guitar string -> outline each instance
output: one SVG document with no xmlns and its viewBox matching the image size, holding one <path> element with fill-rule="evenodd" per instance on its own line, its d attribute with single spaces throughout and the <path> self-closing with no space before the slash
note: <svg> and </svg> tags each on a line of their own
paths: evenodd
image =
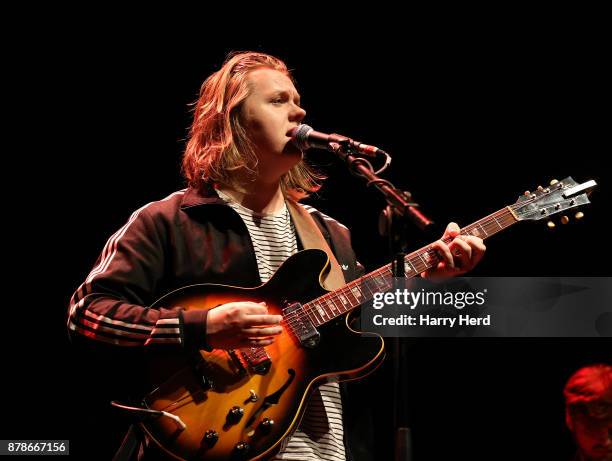
<svg viewBox="0 0 612 461">
<path fill-rule="evenodd" d="M 503 208 L 461 229 L 461 235 L 468 233 L 479 227 L 487 234 L 485 238 L 495 234 L 495 229 L 491 229 L 494 231 L 490 233 L 484 228 L 494 223 L 494 220 L 501 228 L 496 231 L 503 230 L 515 221 L 514 215 L 506 216 L 509 211 L 508 208 L 515 212 L 520 208 L 537 200 L 540 200 L 542 196 L 532 197 Z M 318 308 L 312 305 L 317 300 L 313 300 L 308 303 L 305 303 L 302 308 L 284 317 L 285 323 L 292 327 L 303 318 L 303 314 L 308 315 L 312 313 L 318 324 L 317 312 L 323 321 L 323 318 Z M 428 268 L 426 263 L 425 268 L 417 270 L 412 260 L 417 257 L 421 258 L 424 254 L 428 256 L 428 262 L 438 260 L 436 251 L 429 247 L 424 251 L 420 252 L 418 250 L 405 257 L 417 272 L 422 272 Z M 333 294 L 336 292 L 331 292 L 318 298 L 319 303 L 327 298 L 331 298 L 333 304 L 337 309 L 334 300 L 338 302 L 340 294 Z M 498 217 L 503 219 L 509 218 L 510 222 L 501 227 Z M 373 278 L 374 273 L 378 271 L 374 271 L 356 280 L 360 281 L 366 278 Z M 452 238 L 448 237 L 441 240 L 448 244 Z M 349 284 L 339 289 L 346 292 Z M 390 265 L 379 268 L 383 270 Z M 355 306 L 350 307 L 352 308 L 357 307 L 359 303 Z M 359 300 L 353 295 L 358 303 Z M 348 310 L 343 312 L 345 314 Z M 336 314 L 333 318 L 337 317 Z"/>
<path fill-rule="evenodd" d="M 367 279 L 372 279 L 377 272 L 386 272 L 390 266 L 389 264 L 380 268 L 353 281 L 336 291 L 324 295 L 303 305 L 301 312 L 290 313 L 285 319 L 290 326 L 294 326 L 304 312 L 306 314 L 318 312 L 322 320 L 324 320 L 318 308 L 311 305 L 314 303 L 324 301 L 330 298 L 337 301 L 340 295 L 335 293 L 352 291 L 351 284 L 356 285 Z M 497 231 L 503 230 L 516 221 L 512 216 L 501 216 L 509 212 L 506 207 L 480 220 L 461 229 L 461 235 L 464 235 L 477 227 L 481 227 L 487 235 L 487 237 L 493 235 L 497 230 L 491 228 L 491 232 L 487 232 L 483 227 L 494 225 L 501 228 Z M 419 250 L 408 255 L 404 258 L 420 273 L 429 268 L 425 263 L 425 269 L 417 269 L 413 260 L 427 254 L 430 261 L 437 258 L 437 252 L 429 247 L 425 251 L 419 252 Z M 442 240 L 446 243 L 452 242 L 452 238 L 448 237 Z M 315 320 L 320 323 L 316 315 L 314 315 Z M 360 300 L 354 295 L 353 295 L 357 302 Z M 357 307 L 359 303 L 352 307 Z M 334 304 L 339 311 L 338 306 Z M 504 226 L 500 227 L 503 222 Z M 343 313 L 349 312 L 345 310 Z M 329 321 L 330 319 L 323 322 Z"/>
<path fill-rule="evenodd" d="M 331 299 L 335 307 L 340 310 L 333 300 L 338 301 L 340 296 L 352 291 L 354 287 L 348 285 L 356 285 L 368 279 L 372 279 L 378 275 L 378 276 L 385 272 L 389 272 L 390 265 L 386 265 L 346 285 L 336 292 L 331 292 L 322 296 L 303 305 L 302 312 L 308 314 L 318 312 L 323 322 L 320 322 L 316 315 L 313 316 L 317 322 L 321 324 L 332 319 L 330 318 L 325 320 L 319 309 L 315 306 L 313 304 Z M 493 219 L 489 219 L 489 222 L 484 222 L 485 218 L 477 223 L 467 226 L 461 230 L 462 234 L 469 232 L 472 228 L 493 225 L 493 220 L 497 223 L 504 223 L 503 227 L 498 226 L 501 230 L 516 222 L 508 216 L 507 216 L 500 221 L 493 216 L 496 214 L 501 215 L 504 210 L 502 210 L 492 215 L 490 215 Z M 422 272 L 428 268 L 427 264 L 423 269 L 417 267 L 417 265 L 413 261 L 426 253 L 429 257 L 429 262 L 437 259 L 437 251 L 430 249 L 419 253 L 418 251 L 406 256 L 406 260 L 414 267 L 416 272 L 418 273 Z M 301 313 L 297 312 L 289 315 L 287 319 L 290 326 L 294 326 L 295 322 L 297 316 L 301 316 Z M 350 307 L 354 308 L 366 301 L 360 303 L 358 298 L 353 293 L 353 296 L 358 304 Z M 489 236 L 494 234 L 495 229 L 491 229 L 492 232 L 484 232 Z M 450 242 L 452 238 L 445 238 L 446 243 Z M 375 274 L 379 271 L 381 274 Z M 340 314 L 348 312 L 349 311 L 345 311 Z M 338 317 L 335 314 L 333 318 Z M 298 322 L 301 319 L 297 319 Z"/>
</svg>

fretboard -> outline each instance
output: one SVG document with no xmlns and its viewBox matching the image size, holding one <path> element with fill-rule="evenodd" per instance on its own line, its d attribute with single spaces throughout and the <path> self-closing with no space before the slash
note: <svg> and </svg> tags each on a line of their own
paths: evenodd
<svg viewBox="0 0 612 461">
<path fill-rule="evenodd" d="M 306 315 L 315 326 L 320 326 L 372 299 L 375 293 L 390 289 L 393 278 L 391 263 L 380 268 L 353 281 L 341 288 L 326 294 L 303 305 L 298 315 Z M 513 224 L 517 221 L 510 207 L 506 207 L 461 229 L 459 234 L 476 236 L 484 239 L 497 233 Z M 405 274 L 407 278 L 416 276 L 436 266 L 440 261 L 437 252 L 428 245 L 406 256 L 404 260 L 405 264 Z M 453 238 L 446 238 L 442 241 L 448 244 Z"/>
</svg>

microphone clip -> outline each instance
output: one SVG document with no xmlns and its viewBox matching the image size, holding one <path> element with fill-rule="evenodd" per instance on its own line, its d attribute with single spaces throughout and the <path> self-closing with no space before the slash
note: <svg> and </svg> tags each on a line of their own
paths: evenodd
<svg viewBox="0 0 612 461">
<path fill-rule="evenodd" d="M 356 144 L 352 139 L 336 134 L 331 134 L 335 139 L 328 142 L 328 150 L 351 165 L 360 163 L 366 165 L 366 167 L 376 175 L 380 174 L 388 168 L 391 163 L 391 156 L 381 149 L 377 149 L 376 153 L 371 153 L 364 150 L 355 148 Z M 379 153 L 385 156 L 385 162 L 378 170 L 374 171 L 374 168 L 370 162 L 366 159 L 367 157 L 374 158 L 378 156 Z M 348 158 L 349 155 L 360 158 Z M 362 144 L 361 146 L 366 146 Z"/>
</svg>

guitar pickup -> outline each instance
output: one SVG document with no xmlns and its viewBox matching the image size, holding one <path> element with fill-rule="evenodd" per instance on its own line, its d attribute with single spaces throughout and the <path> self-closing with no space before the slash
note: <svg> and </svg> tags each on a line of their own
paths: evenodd
<svg viewBox="0 0 612 461">
<path fill-rule="evenodd" d="M 301 345 L 307 348 L 314 348 L 320 343 L 320 334 L 313 324 L 307 314 L 299 315 L 300 314 L 291 315 L 295 312 L 302 309 L 302 305 L 299 303 L 293 303 L 283 309 L 283 316 L 287 325 L 295 337 L 297 338 Z M 292 317 L 289 322 L 288 317 Z"/>
</svg>

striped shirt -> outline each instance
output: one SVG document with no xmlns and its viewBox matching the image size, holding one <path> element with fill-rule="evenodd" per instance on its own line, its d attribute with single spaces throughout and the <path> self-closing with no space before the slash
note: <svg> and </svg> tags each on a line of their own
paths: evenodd
<svg viewBox="0 0 612 461">
<path fill-rule="evenodd" d="M 219 196 L 240 215 L 246 226 L 251 238 L 255 252 L 259 274 L 262 282 L 267 282 L 286 259 L 297 252 L 296 232 L 287 207 L 284 202 L 281 211 L 274 213 L 257 213 L 235 202 L 226 194 L 218 190 Z"/>
<path fill-rule="evenodd" d="M 309 460 L 342 461 L 346 459 L 343 437 L 342 404 L 338 382 L 329 382 L 314 390 L 308 402 L 300 425 L 293 435 L 284 441 L 283 447 L 273 460 L 291 460 L 302 461 Z M 281 264 L 290 256 L 297 252 L 296 232 L 286 204 L 277 213 L 257 213 L 242 206 L 234 201 L 226 194 L 218 190 L 219 196 L 240 215 L 248 230 L 253 243 L 259 272 L 262 282 L 268 281 Z"/>
</svg>

